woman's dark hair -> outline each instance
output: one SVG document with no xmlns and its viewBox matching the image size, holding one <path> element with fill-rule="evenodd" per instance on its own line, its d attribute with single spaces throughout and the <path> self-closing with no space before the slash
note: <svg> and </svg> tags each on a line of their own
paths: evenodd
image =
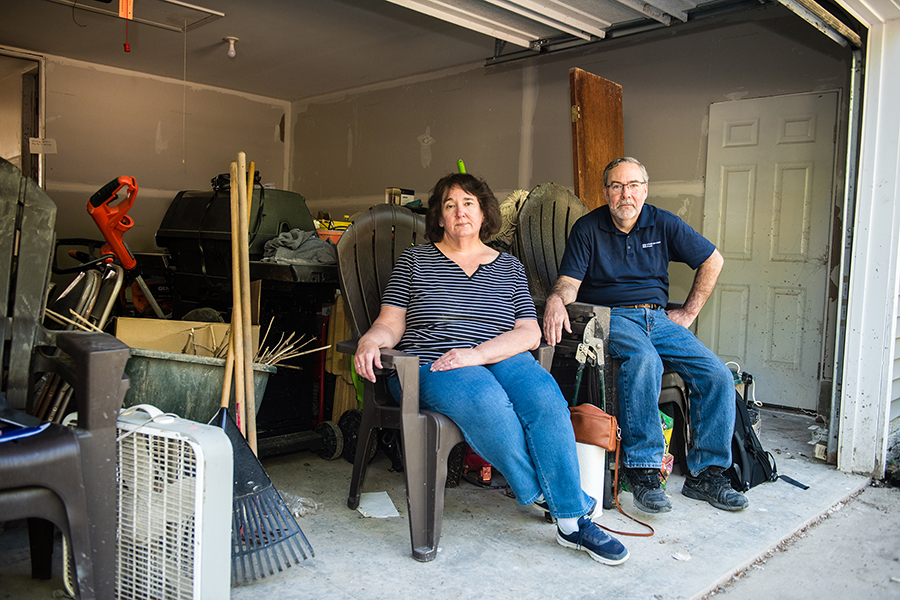
<svg viewBox="0 0 900 600">
<path fill-rule="evenodd" d="M 437 182 L 428 201 L 428 207 L 426 215 L 426 237 L 433 242 L 441 242 L 444 236 L 444 229 L 440 224 L 443 200 L 451 188 L 458 187 L 477 198 L 483 214 L 483 221 L 480 231 L 479 236 L 482 241 L 486 241 L 500 229 L 501 220 L 499 204 L 487 183 L 483 180 L 466 173 L 452 173 L 444 177 Z"/>
</svg>

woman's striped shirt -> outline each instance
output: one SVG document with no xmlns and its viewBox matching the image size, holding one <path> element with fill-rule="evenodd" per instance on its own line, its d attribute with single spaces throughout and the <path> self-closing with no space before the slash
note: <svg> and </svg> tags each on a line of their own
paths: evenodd
<svg viewBox="0 0 900 600">
<path fill-rule="evenodd" d="M 460 266 L 448 258 L 432 243 L 408 247 L 398 259 L 382 298 L 382 304 L 406 309 L 406 329 L 396 349 L 419 356 L 425 363 L 432 362 L 449 350 L 455 348 L 471 348 L 511 330 L 518 319 L 536 319 L 536 311 L 528 288 L 523 266 L 514 256 L 502 252 L 491 263 L 480 265 L 471 277 L 467 276 Z"/>
</svg>

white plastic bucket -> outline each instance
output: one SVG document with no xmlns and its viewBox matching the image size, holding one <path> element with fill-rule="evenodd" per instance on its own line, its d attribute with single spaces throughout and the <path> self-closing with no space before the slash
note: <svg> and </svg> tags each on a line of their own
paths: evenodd
<svg viewBox="0 0 900 600">
<path fill-rule="evenodd" d="M 602 508 L 605 479 L 606 457 L 606 450 L 598 446 L 576 442 L 576 448 L 579 465 L 580 478 L 582 489 L 598 501 L 598 506 L 594 516 L 602 515 Z"/>
</svg>

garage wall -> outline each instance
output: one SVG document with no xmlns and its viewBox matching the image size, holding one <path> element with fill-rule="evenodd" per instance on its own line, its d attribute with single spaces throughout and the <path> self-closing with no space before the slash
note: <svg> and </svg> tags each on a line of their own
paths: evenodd
<svg viewBox="0 0 900 600">
<path fill-rule="evenodd" d="M 551 181 L 573 188 L 568 71 L 576 66 L 623 85 L 625 151 L 645 163 L 650 175 L 650 202 L 675 212 L 700 231 L 702 224 L 708 108 L 714 102 L 828 89 L 848 89 L 850 53 L 781 7 L 769 7 L 736 16 L 603 42 L 583 50 L 487 68 L 480 64 L 378 90 L 365 90 L 294 102 L 292 190 L 305 195 L 312 210 L 326 210 L 335 215 L 351 214 L 383 199 L 385 186 L 412 188 L 424 200 L 433 184 L 462 158 L 469 172 L 485 177 L 501 201 L 509 191 Z M 692 280 L 688 269 L 673 268 L 672 299 L 684 298 Z"/>
<path fill-rule="evenodd" d="M 84 208 L 89 197 L 107 182 L 123 175 L 135 176 L 140 192 L 129 214 L 136 223 L 124 239 L 133 252 L 155 251 L 155 233 L 172 199 L 180 190 L 209 189 L 212 177 L 226 172 L 240 150 L 256 163 L 264 181 L 283 189 L 287 185 L 285 144 L 281 138 L 280 123 L 291 109 L 287 102 L 198 85 L 183 86 L 183 82 L 48 56 L 46 74 L 46 137 L 57 141 L 58 154 L 46 156 L 46 191 L 58 206 L 57 237 L 100 238 L 100 232 Z"/>
<path fill-rule="evenodd" d="M 118 175 L 134 175 L 141 189 L 131 213 L 137 223 L 127 239 L 134 252 L 155 250 L 154 234 L 172 198 L 182 189 L 208 189 L 211 177 L 225 171 L 239 149 L 256 161 L 264 182 L 305 195 L 312 211 L 325 210 L 337 218 L 383 200 L 385 186 L 411 188 L 423 200 L 438 178 L 456 168 L 456 161 L 463 158 L 469 171 L 485 177 L 501 200 L 511 191 L 551 180 L 573 187 L 567 72 L 576 66 L 624 85 L 625 152 L 642 160 L 651 172 L 650 201 L 679 215 L 700 231 L 702 222 L 708 106 L 713 102 L 826 89 L 847 89 L 849 53 L 782 8 L 771 6 L 739 15 L 595 44 L 591 48 L 487 68 L 480 63 L 383 86 L 291 103 L 88 64 L 55 57 L 47 57 L 46 136 L 56 140 L 59 154 L 46 156 L 46 188 L 64 215 L 58 226 L 59 237 L 95 237 L 98 233 L 83 207 L 89 195 Z M 692 274 L 675 266 L 672 275 L 672 298 L 684 297 Z M 282 142 L 280 126 L 284 116 L 290 128 Z"/>
<path fill-rule="evenodd" d="M 22 80 L 23 74 L 36 67 L 36 62 L 3 56 L 0 60 L 0 155 L 17 167 L 21 168 L 22 96 L 23 90 Z"/>
<path fill-rule="evenodd" d="M 887 444 L 888 448 L 887 454 L 887 459 L 900 459 L 900 315 L 899 313 L 895 326 L 894 349 L 893 355 L 894 357 L 892 375 L 892 381 L 890 397 L 889 424 L 888 431 L 889 431 Z M 900 296 L 897 299 L 897 306 L 900 306 Z M 895 307 L 895 313 L 899 312 Z"/>
</svg>

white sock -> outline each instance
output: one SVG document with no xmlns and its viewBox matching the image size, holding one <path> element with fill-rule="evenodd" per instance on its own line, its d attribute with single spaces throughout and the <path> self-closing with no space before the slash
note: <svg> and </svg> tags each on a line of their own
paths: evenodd
<svg viewBox="0 0 900 600">
<path fill-rule="evenodd" d="M 564 534 L 569 535 L 579 530 L 578 522 L 579 518 L 557 518 L 557 525 L 560 530 Z"/>
</svg>

